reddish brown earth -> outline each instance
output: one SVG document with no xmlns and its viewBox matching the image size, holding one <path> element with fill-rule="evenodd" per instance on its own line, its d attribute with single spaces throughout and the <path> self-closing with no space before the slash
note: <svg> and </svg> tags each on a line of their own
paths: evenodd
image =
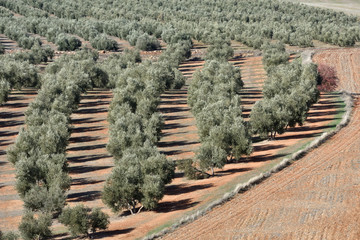
<svg viewBox="0 0 360 240">
<path fill-rule="evenodd" d="M 217 207 L 204 216 L 164 237 L 164 239 L 187 239 L 190 235 L 192 239 L 308 239 L 360 239 L 359 222 L 360 172 L 359 174 L 360 164 L 359 158 L 360 150 L 360 113 L 357 99 L 350 124 L 325 143 L 289 167 L 266 180 L 261 184 L 242 194 L 238 194 L 235 198 L 221 206 Z M 316 63 L 326 63 L 337 68 L 340 81 L 340 87 L 358 95 L 360 82 L 358 64 L 360 56 L 358 48 L 341 50 L 322 51 L 313 56 Z M 324 109 L 324 118 L 330 110 L 318 105 L 319 109 Z M 337 103 L 333 101 L 327 103 L 333 105 Z"/>
<path fill-rule="evenodd" d="M 260 171 L 267 165 L 294 151 L 290 145 L 303 143 L 331 126 L 327 126 L 333 118 L 339 106 L 336 102 L 338 97 L 334 95 L 323 96 L 320 102 L 311 110 L 309 121 L 302 128 L 290 129 L 288 133 L 281 135 L 276 141 L 255 143 L 255 151 L 252 156 L 238 163 L 227 164 L 224 169 L 216 171 L 216 177 L 202 180 L 186 180 L 180 172 L 176 172 L 176 176 L 171 184 L 167 186 L 165 195 L 158 208 L 153 211 L 146 211 L 132 216 L 125 212 L 118 214 L 111 213 L 101 202 L 101 192 L 104 182 L 111 170 L 113 163 L 105 148 L 108 138 L 107 109 L 112 96 L 110 91 L 102 90 L 89 91 L 83 96 L 78 111 L 72 115 L 72 119 L 74 128 L 68 148 L 68 154 L 70 173 L 73 179 L 68 198 L 69 205 L 83 203 L 89 206 L 100 206 L 111 215 L 111 223 L 108 230 L 97 235 L 96 238 L 105 237 L 111 239 L 132 239 L 144 236 L 150 231 L 168 222 L 172 222 L 220 197 L 234 187 L 235 182 L 243 181 Z M 164 136 L 160 143 L 161 149 L 171 159 L 177 160 L 192 157 L 198 145 L 194 119 L 186 103 L 186 89 L 191 80 L 191 76 L 195 69 L 202 67 L 203 61 L 188 61 L 181 66 L 181 70 L 190 78 L 186 86 L 181 90 L 165 92 L 162 96 L 159 109 L 164 115 L 165 123 Z M 248 115 L 252 104 L 261 97 L 261 86 L 266 76 L 261 63 L 261 57 L 240 57 L 233 61 L 241 67 L 243 79 L 246 87 L 243 92 L 244 116 Z M 10 202 L 18 199 L 16 193 L 12 190 L 12 194 L 3 207 L 8 214 L 1 218 L 3 222 L 13 221 L 3 230 L 16 228 L 19 222 L 21 213 L 21 201 Z M 10 180 L 6 188 L 1 187 L 0 191 L 13 188 L 14 180 L 14 173 L 12 169 Z M 54 222 L 54 232 L 60 232 L 64 230 L 63 226 Z M 10 215 L 16 215 L 16 219 L 12 219 Z M 59 238 L 66 237 L 62 234 Z"/>
<path fill-rule="evenodd" d="M 22 202 L 18 196 L 14 187 L 15 181 L 15 171 L 11 163 L 8 162 L 6 156 L 6 150 L 10 145 L 14 143 L 16 137 L 25 120 L 24 112 L 29 104 L 36 96 L 36 90 L 32 89 L 27 89 L 20 91 L 13 91 L 9 96 L 9 101 L 0 107 L 0 229 L 3 230 L 15 229 L 21 218 L 22 212 Z"/>
</svg>

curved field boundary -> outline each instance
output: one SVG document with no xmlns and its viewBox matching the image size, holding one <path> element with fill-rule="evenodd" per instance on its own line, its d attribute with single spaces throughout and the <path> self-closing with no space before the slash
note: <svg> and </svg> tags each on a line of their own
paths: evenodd
<svg viewBox="0 0 360 240">
<path fill-rule="evenodd" d="M 331 139 L 306 155 L 302 152 L 295 153 L 292 158 L 303 158 L 259 185 L 241 195 L 237 195 L 223 205 L 215 208 L 206 215 L 202 217 L 198 214 L 199 219 L 187 225 L 164 237 L 166 239 L 180 239 L 187 235 L 197 239 L 220 238 L 245 239 L 359 239 L 360 233 L 358 226 L 360 218 L 358 214 L 360 207 L 358 200 L 360 193 L 358 188 L 360 163 L 358 159 L 360 142 L 359 131 L 360 113 L 357 100 L 350 120 L 351 105 L 352 101 L 350 95 L 357 95 L 357 93 L 344 93 L 347 107 L 346 112 L 337 128 L 329 134 L 324 134 L 307 147 L 309 150 L 319 145 L 329 138 Z M 340 49 L 339 51 L 332 51 L 320 52 L 314 56 L 315 61 L 333 64 L 335 66 L 348 66 L 345 68 L 337 67 L 341 85 L 346 86 L 347 90 L 358 91 L 359 77 L 350 78 L 358 73 L 358 66 L 354 63 L 349 66 L 345 63 L 357 61 L 359 49 L 347 50 Z M 253 184 L 266 179 L 269 174 L 252 179 Z M 249 188 L 245 185 L 239 185 L 235 191 L 243 191 Z M 291 159 L 286 159 L 278 168 L 286 166 Z M 349 121 L 349 125 L 337 134 L 341 127 L 345 126 Z"/>
<path fill-rule="evenodd" d="M 195 220 L 204 215 L 215 207 L 222 204 L 227 201 L 233 198 L 237 194 L 249 190 L 253 186 L 260 183 L 269 177 L 273 174 L 278 172 L 291 164 L 295 161 L 306 155 L 311 150 L 319 146 L 339 131 L 349 123 L 353 105 L 353 99 L 350 93 L 344 91 L 341 96 L 343 100 L 346 104 L 346 112 L 343 116 L 341 122 L 337 125 L 335 129 L 329 132 L 324 133 L 319 137 L 312 141 L 308 146 L 303 149 L 296 152 L 289 158 L 285 158 L 278 164 L 272 168 L 268 171 L 252 178 L 245 183 L 241 183 L 237 185 L 233 191 L 225 194 L 221 199 L 216 200 L 208 205 L 207 207 L 193 214 L 182 219 L 178 222 L 170 227 L 158 233 L 144 238 L 145 239 L 155 239 L 165 235 L 166 234 L 173 231 L 183 225 L 191 222 Z"/>
</svg>

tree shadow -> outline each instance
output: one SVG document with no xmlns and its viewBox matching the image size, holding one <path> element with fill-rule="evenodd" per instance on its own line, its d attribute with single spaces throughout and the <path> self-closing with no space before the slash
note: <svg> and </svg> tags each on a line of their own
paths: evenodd
<svg viewBox="0 0 360 240">
<path fill-rule="evenodd" d="M 81 156 L 69 157 L 67 158 L 69 162 L 83 163 L 86 162 L 95 161 L 101 159 L 110 157 L 109 155 L 103 154 L 99 154 L 97 155 L 91 155 Z"/>
<path fill-rule="evenodd" d="M 77 119 L 71 119 L 72 124 L 80 124 L 91 123 L 95 123 L 103 121 L 102 119 L 96 119 L 96 120 L 93 118 L 79 118 Z"/>
<path fill-rule="evenodd" d="M 72 143 L 85 142 L 89 142 L 96 141 L 102 138 L 100 137 L 85 136 L 81 136 L 79 137 L 70 137 L 69 142 Z"/>
<path fill-rule="evenodd" d="M 200 203 L 198 201 L 194 202 L 192 202 L 192 199 L 188 198 L 189 199 L 185 199 L 177 201 L 167 201 L 159 203 L 158 207 L 154 210 L 155 212 L 160 213 L 164 213 L 182 210 L 184 210 L 195 206 Z"/>
<path fill-rule="evenodd" d="M 5 107 L 12 108 L 23 108 L 28 106 L 30 104 L 28 103 L 21 102 L 17 103 L 9 103 L 9 102 L 5 104 Z"/>
<path fill-rule="evenodd" d="M 266 151 L 271 150 L 277 149 L 285 147 L 285 145 L 281 144 L 275 145 L 269 144 L 265 144 L 267 145 L 254 146 L 254 152 Z"/>
<path fill-rule="evenodd" d="M 69 167 L 69 173 L 74 174 L 80 174 L 87 173 L 95 171 L 107 169 L 113 167 L 111 166 L 71 166 L 73 167 Z"/>
<path fill-rule="evenodd" d="M 318 112 L 312 112 L 308 113 L 308 116 L 311 117 L 326 116 L 330 115 L 334 115 L 345 112 L 344 110 L 332 110 L 334 111 Z"/>
<path fill-rule="evenodd" d="M 99 198 L 101 196 L 101 192 L 99 191 L 88 191 L 84 192 L 68 194 L 67 200 L 68 198 L 68 202 L 79 202 L 88 201 L 92 201 Z"/>
<path fill-rule="evenodd" d="M 0 118 L 3 119 L 16 118 L 24 116 L 24 114 L 20 112 L 0 112 Z"/>
<path fill-rule="evenodd" d="M 184 172 L 175 172 L 174 179 L 177 178 L 183 178 L 185 176 Z"/>
<path fill-rule="evenodd" d="M 12 144 L 12 142 L 8 142 L 5 140 L 0 140 L 0 146 L 10 146 L 8 145 Z"/>
<path fill-rule="evenodd" d="M 165 190 L 165 195 L 179 195 L 196 191 L 209 188 L 213 186 L 213 185 L 211 182 L 210 184 L 206 184 L 200 185 L 202 184 L 196 185 L 192 185 L 188 186 L 187 184 L 180 184 L 167 186 Z"/>
<path fill-rule="evenodd" d="M 187 96 L 185 95 L 181 95 L 179 96 L 169 93 L 169 95 L 161 95 L 160 99 L 187 99 Z"/>
<path fill-rule="evenodd" d="M 177 131 L 178 132 L 173 132 L 161 133 L 162 138 L 163 137 L 177 135 L 187 134 L 189 132 L 185 131 L 181 132 Z"/>
<path fill-rule="evenodd" d="M 79 107 L 85 108 L 90 107 L 100 106 L 105 105 L 109 105 L 110 103 L 110 101 L 98 101 L 96 102 L 87 102 L 79 104 Z"/>
<path fill-rule="evenodd" d="M 234 168 L 232 169 L 223 170 L 217 171 L 215 173 L 215 177 L 221 177 L 225 175 L 230 175 L 235 173 L 244 172 L 250 171 L 254 169 L 255 168 Z"/>
<path fill-rule="evenodd" d="M 313 110 L 320 110 L 335 109 L 339 109 L 343 106 L 340 104 L 323 104 L 321 105 L 312 106 L 311 109 Z"/>
<path fill-rule="evenodd" d="M 0 138 L 3 137 L 7 137 L 14 136 L 18 134 L 17 132 L 4 131 L 0 131 Z"/>
<path fill-rule="evenodd" d="M 172 141 L 170 142 L 160 142 L 159 141 L 158 146 L 163 148 L 168 147 L 173 147 L 189 145 L 196 144 L 199 142 L 189 141 Z"/>
<path fill-rule="evenodd" d="M 286 131 L 288 132 L 294 132 L 309 131 L 313 131 L 322 130 L 335 127 L 336 125 L 334 124 L 330 124 L 332 125 L 318 126 L 304 126 L 296 128 L 295 126 L 295 128 L 291 128 Z"/>
<path fill-rule="evenodd" d="M 163 118 L 165 121 L 169 121 L 178 120 L 188 119 L 190 117 L 182 116 L 163 116 Z"/>
<path fill-rule="evenodd" d="M 118 235 L 125 234 L 129 233 L 135 229 L 136 228 L 125 228 L 127 229 L 113 230 L 107 230 L 99 232 L 98 232 L 92 235 L 92 239 L 99 239 L 107 237 L 113 237 Z M 122 236 L 118 236 L 120 240 L 121 237 Z"/>
<path fill-rule="evenodd" d="M 262 154 L 264 155 L 252 156 L 248 158 L 242 159 L 241 159 L 237 162 L 239 163 L 243 163 L 260 162 L 265 162 L 273 160 L 286 156 L 288 154 L 274 154 L 276 155 L 270 154 Z"/>
<path fill-rule="evenodd" d="M 190 108 L 188 107 L 161 107 L 157 109 L 159 110 L 159 111 L 163 113 L 170 113 L 183 112 L 190 111 Z"/>
<path fill-rule="evenodd" d="M 104 108 L 92 108 L 88 109 L 81 109 L 76 111 L 75 113 L 78 114 L 92 114 L 101 113 L 108 112 L 108 109 Z"/>
<path fill-rule="evenodd" d="M 82 95 L 81 99 L 107 99 L 112 98 L 112 96 L 106 95 L 100 94 L 102 95 Z"/>
<path fill-rule="evenodd" d="M 179 128 L 184 128 L 189 126 L 187 125 L 186 125 L 178 123 L 168 123 L 167 125 L 166 123 L 162 129 L 165 130 Z"/>
<path fill-rule="evenodd" d="M 310 138 L 315 137 L 320 135 L 322 133 L 307 133 L 305 134 L 299 134 L 287 136 L 281 136 L 281 135 L 276 137 L 275 140 L 284 140 L 297 139 Z"/>
<path fill-rule="evenodd" d="M 175 150 L 170 150 L 166 151 L 161 151 L 159 152 L 168 156 L 178 155 L 184 153 L 189 152 L 190 151 Z"/>
<path fill-rule="evenodd" d="M 90 127 L 76 127 L 71 129 L 72 132 L 75 133 L 88 132 L 99 131 L 104 129 L 104 127 L 102 126 L 94 126 Z"/>
<path fill-rule="evenodd" d="M 312 123 L 327 121 L 337 120 L 341 118 L 332 118 L 328 117 L 330 118 L 323 118 L 309 119 L 306 120 L 307 122 Z"/>
<path fill-rule="evenodd" d="M 13 120 L 10 120 L 6 121 L 0 121 L 0 127 L 12 127 L 21 125 L 25 122 L 21 121 Z"/>
<path fill-rule="evenodd" d="M 106 144 L 95 144 L 97 145 L 83 146 L 77 147 L 73 147 L 66 149 L 69 151 L 80 151 L 91 150 L 105 148 L 106 146 Z"/>
<path fill-rule="evenodd" d="M 170 101 L 166 101 L 162 100 L 161 102 L 160 100 L 160 104 L 173 105 L 179 105 L 183 104 L 183 105 L 187 104 L 187 100 L 180 100 Z"/>
<path fill-rule="evenodd" d="M 104 180 L 96 180 L 85 178 L 79 178 L 77 179 L 72 179 L 71 185 L 91 185 L 99 183 L 104 182 Z"/>
</svg>

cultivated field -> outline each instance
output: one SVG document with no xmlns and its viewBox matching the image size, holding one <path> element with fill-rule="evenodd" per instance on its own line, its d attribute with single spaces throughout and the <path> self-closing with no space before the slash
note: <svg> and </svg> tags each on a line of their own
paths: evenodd
<svg viewBox="0 0 360 240">
<path fill-rule="evenodd" d="M 350 14 L 356 15 L 360 16 L 360 5 L 359 1 L 355 0 L 304 0 L 290 0 L 293 2 L 300 2 L 305 4 L 309 6 L 325 8 L 330 9 L 337 11 L 341 11 Z"/>
<path fill-rule="evenodd" d="M 360 218 L 358 214 L 360 192 L 359 187 L 359 169 L 360 163 L 358 159 L 360 151 L 360 113 L 357 99 L 350 124 L 320 147 L 312 151 L 306 156 L 289 167 L 266 180 L 261 184 L 242 194 L 237 195 L 234 199 L 214 209 L 205 216 L 187 225 L 164 237 L 164 239 L 183 239 L 190 235 L 194 239 L 320 239 L 360 239 L 359 222 Z M 359 50 L 354 49 L 321 51 L 314 56 L 315 63 L 326 63 L 337 67 L 340 83 L 340 88 L 350 91 L 356 96 L 359 90 L 358 84 L 360 84 L 359 69 L 355 63 L 359 60 Z M 332 100 L 327 103 L 333 105 L 339 104 Z"/>
<path fill-rule="evenodd" d="M 201 180 L 186 180 L 180 172 L 176 173 L 176 177 L 166 189 L 165 196 L 156 210 L 132 216 L 125 212 L 119 215 L 111 214 L 109 210 L 105 208 L 111 216 L 111 224 L 108 230 L 102 233 L 98 237 L 133 239 L 145 235 L 154 229 L 168 225 L 183 216 L 203 207 L 232 189 L 236 183 L 245 181 L 252 176 L 274 164 L 287 155 L 295 151 L 293 144 L 297 148 L 323 132 L 334 126 L 334 119 L 341 107 L 338 96 L 330 94 L 322 96 L 318 104 L 314 106 L 309 114 L 309 120 L 304 126 L 289 130 L 286 134 L 279 136 L 276 141 L 267 141 L 254 144 L 255 150 L 251 157 L 239 163 L 227 164 L 223 170 L 217 170 L 217 177 Z M 67 150 L 72 184 L 68 199 L 69 205 L 83 203 L 91 207 L 98 206 L 104 207 L 100 197 L 104 182 L 111 170 L 113 163 L 105 148 L 108 138 L 107 110 L 112 97 L 111 91 L 98 89 L 90 92 L 83 96 L 78 110 L 72 116 L 72 123 L 74 127 Z M 171 90 L 162 95 L 159 110 L 163 113 L 165 121 L 164 134 L 159 145 L 161 150 L 171 159 L 175 160 L 192 158 L 198 145 L 195 122 L 186 102 L 187 96 L 187 84 L 180 90 Z M 251 106 L 261 97 L 262 84 L 266 76 L 262 64 L 261 57 L 253 56 L 236 57 L 231 61 L 242 69 L 242 78 L 246 86 L 242 94 L 242 99 L 244 107 L 244 117 L 248 118 Z M 1 180 L 1 194 L 6 211 L 2 219 L 4 223 L 3 230 L 11 230 L 18 224 L 21 218 L 21 202 L 13 187 L 15 174 L 11 165 L 7 163 L 8 168 L 7 172 L 12 173 L 11 180 Z M 203 66 L 204 61 L 188 61 L 181 65 L 180 70 L 191 80 L 192 73 Z M 53 226 L 55 232 L 61 233 L 65 230 L 59 223 Z M 14 99 L 10 99 L 6 106 L 11 107 Z M 1 155 L 2 162 L 6 162 L 6 155 Z M 59 238 L 63 237 L 60 233 Z"/>
</svg>

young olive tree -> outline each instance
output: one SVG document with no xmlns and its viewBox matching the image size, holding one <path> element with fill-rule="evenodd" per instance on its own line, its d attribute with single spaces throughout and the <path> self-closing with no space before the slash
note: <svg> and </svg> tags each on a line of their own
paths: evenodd
<svg viewBox="0 0 360 240">
<path fill-rule="evenodd" d="M 72 236 L 89 236 L 89 229 L 93 235 L 97 230 L 104 230 L 108 228 L 109 223 L 109 216 L 105 213 L 104 213 L 98 208 L 93 209 L 86 207 L 83 205 L 78 205 L 72 208 L 68 207 L 64 209 L 62 213 L 59 217 L 59 221 L 63 224 L 68 227 L 70 231 Z"/>
</svg>

